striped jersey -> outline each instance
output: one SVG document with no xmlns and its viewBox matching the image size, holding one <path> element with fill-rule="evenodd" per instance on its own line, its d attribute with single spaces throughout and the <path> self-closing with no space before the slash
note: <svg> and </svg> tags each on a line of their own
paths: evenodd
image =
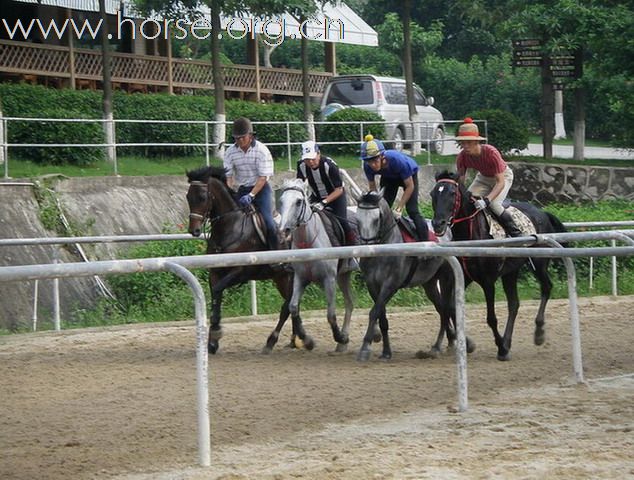
<svg viewBox="0 0 634 480">
<path fill-rule="evenodd" d="M 270 177 L 274 174 L 273 159 L 270 150 L 262 143 L 254 139 L 246 152 L 234 144 L 227 149 L 224 156 L 223 165 L 227 176 L 233 177 L 237 186 L 254 186 L 259 176 Z"/>
</svg>

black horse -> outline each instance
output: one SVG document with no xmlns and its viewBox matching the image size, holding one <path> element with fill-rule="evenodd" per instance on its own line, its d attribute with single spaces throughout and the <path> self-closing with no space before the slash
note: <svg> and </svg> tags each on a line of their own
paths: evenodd
<svg viewBox="0 0 634 480">
<path fill-rule="evenodd" d="M 388 333 L 388 321 L 386 313 L 386 305 L 396 292 L 402 288 L 422 286 L 428 297 L 434 305 L 441 318 L 441 327 L 436 341 L 431 350 L 431 356 L 437 356 L 441 350 L 444 336 L 446 332 L 451 346 L 455 340 L 455 330 L 453 324 L 455 317 L 455 305 L 453 293 L 453 272 L 447 262 L 442 257 L 411 257 L 399 256 L 393 257 L 375 256 L 361 258 L 360 265 L 363 276 L 374 305 L 370 310 L 368 326 L 358 357 L 360 361 L 368 360 L 371 352 L 370 347 L 372 341 L 383 341 L 382 359 L 391 359 L 392 353 Z M 381 192 L 368 192 L 358 199 L 357 219 L 360 241 L 365 244 L 379 244 L 402 243 L 403 238 L 390 208 Z M 472 352 L 475 347 L 471 341 L 467 340 L 467 350 Z M 377 319 L 380 327 L 380 335 L 376 329 Z M 425 353 L 421 351 L 417 353 L 419 357 Z"/>
<path fill-rule="evenodd" d="M 233 193 L 227 185 L 224 169 L 216 167 L 204 167 L 187 173 L 189 188 L 186 196 L 190 210 L 188 231 L 194 236 L 200 236 L 204 222 L 209 221 L 211 231 L 207 244 L 207 253 L 227 253 L 246 252 L 266 250 L 265 236 L 261 237 L 254 224 L 254 220 L 257 215 L 251 207 L 246 211 L 236 203 Z M 292 296 L 293 274 L 281 268 L 272 268 L 269 264 L 209 269 L 209 281 L 212 305 L 208 347 L 209 353 L 216 353 L 222 333 L 220 324 L 222 299 L 224 290 L 230 287 L 242 284 L 250 280 L 260 280 L 271 279 L 284 299 L 277 324 L 274 330 L 269 336 L 262 352 L 269 353 L 279 339 L 279 334 L 290 314 L 289 303 Z M 304 332 L 301 320 L 298 316 L 292 320 L 293 332 L 290 344 L 295 345 L 296 337 L 302 340 L 304 347 L 310 350 L 314 347 L 314 340 Z"/>
<path fill-rule="evenodd" d="M 485 295 L 487 307 L 487 322 L 493 333 L 498 350 L 497 359 L 502 360 L 510 360 L 510 353 L 514 324 L 519 308 L 517 285 L 520 268 L 527 263 L 528 258 L 466 257 L 461 259 L 465 278 L 465 287 L 474 281 L 482 287 Z M 484 213 L 476 210 L 473 204 L 474 199 L 466 187 L 458 182 L 458 174 L 444 171 L 436 175 L 436 184 L 431 193 L 434 214 L 432 225 L 436 234 L 442 235 L 451 227 L 454 240 L 478 240 L 491 239 L 488 222 Z M 534 344 L 541 345 L 545 340 L 544 324 L 545 320 L 545 309 L 551 293 L 552 285 L 548 272 L 549 258 L 534 258 L 530 261 L 534 275 L 540 284 L 541 300 L 535 322 Z M 565 228 L 555 216 L 528 203 L 519 202 L 511 204 L 526 215 L 534 225 L 537 233 L 565 232 Z M 495 312 L 495 281 L 501 277 L 508 304 L 508 318 L 503 337 L 498 330 L 498 322 Z"/>
</svg>

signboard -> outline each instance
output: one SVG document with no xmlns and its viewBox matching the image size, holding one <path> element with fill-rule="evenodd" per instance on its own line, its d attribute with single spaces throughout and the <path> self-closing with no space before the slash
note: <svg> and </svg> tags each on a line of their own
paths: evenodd
<svg viewBox="0 0 634 480">
<path fill-rule="evenodd" d="M 534 47 L 538 47 L 541 46 L 541 40 L 539 39 L 516 39 L 518 40 L 513 40 L 513 47 L 516 48 Z"/>
<path fill-rule="evenodd" d="M 536 57 L 541 58 L 542 54 L 543 53 L 539 50 L 514 50 L 513 53 L 514 57 L 519 58 L 534 58 Z"/>
<path fill-rule="evenodd" d="M 542 63 L 543 62 L 541 58 L 529 58 L 525 59 L 521 59 L 515 60 L 512 62 L 512 66 L 519 67 L 541 67 Z"/>
</svg>

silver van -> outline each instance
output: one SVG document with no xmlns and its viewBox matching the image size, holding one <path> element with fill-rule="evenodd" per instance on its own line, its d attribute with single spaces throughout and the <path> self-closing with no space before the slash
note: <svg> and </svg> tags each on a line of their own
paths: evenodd
<svg viewBox="0 0 634 480">
<path fill-rule="evenodd" d="M 322 118 L 326 119 L 329 115 L 344 108 L 353 107 L 371 111 L 385 119 L 386 125 L 387 139 L 381 139 L 393 144 L 396 149 L 401 149 L 414 139 L 421 139 L 423 149 L 429 143 L 431 151 L 439 154 L 443 152 L 445 132 L 442 113 L 432 106 L 434 102 L 434 97 L 426 97 L 418 86 L 414 85 L 415 102 L 419 118 L 420 134 L 414 135 L 409 115 L 406 92 L 406 84 L 404 79 L 391 77 L 385 77 L 370 75 L 340 75 L 332 78 L 326 86 L 321 102 L 321 110 Z"/>
</svg>

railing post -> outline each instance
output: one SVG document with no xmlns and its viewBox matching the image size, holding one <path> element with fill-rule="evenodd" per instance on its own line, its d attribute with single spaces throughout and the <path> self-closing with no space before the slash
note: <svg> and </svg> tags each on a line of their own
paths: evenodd
<svg viewBox="0 0 634 480">
<path fill-rule="evenodd" d="M 291 171 L 293 170 L 292 165 L 291 142 L 290 137 L 290 124 L 287 120 L 286 125 L 286 138 L 287 146 L 288 166 L 288 170 Z"/>
<path fill-rule="evenodd" d="M 611 272 L 612 294 L 614 296 L 618 296 L 617 279 L 617 261 L 614 255 L 611 259 Z M 613 248 L 616 247 L 616 241 L 611 239 L 611 245 Z"/>
<path fill-rule="evenodd" d="M 177 275 L 187 283 L 193 292 L 195 310 L 197 346 L 196 350 L 197 366 L 197 393 L 198 415 L 198 430 L 199 464 L 204 467 L 211 465 L 210 419 L 209 414 L 209 388 L 207 338 L 206 302 L 204 292 L 195 276 L 186 268 L 176 263 L 166 262 L 165 266 L 166 270 Z"/>
<path fill-rule="evenodd" d="M 34 332 L 37 331 L 38 307 L 38 294 L 39 280 L 35 278 L 34 285 L 33 309 L 32 320 L 32 329 Z"/>
<path fill-rule="evenodd" d="M 464 285 L 464 276 L 460 262 L 454 257 L 447 257 L 447 260 L 452 269 L 454 277 L 455 318 L 456 336 L 457 345 L 456 354 L 456 358 L 458 373 L 458 412 L 466 412 L 468 408 L 468 379 L 467 375 L 466 328 L 464 312 L 465 308 Z"/>
<path fill-rule="evenodd" d="M 54 331 L 61 331 L 60 301 L 59 282 L 59 278 L 53 278 L 53 309 Z M 59 253 L 56 248 L 54 251 L 54 264 L 59 264 Z"/>
<path fill-rule="evenodd" d="M 205 121 L 205 152 L 206 166 L 210 166 L 209 145 L 209 122 Z"/>
<path fill-rule="evenodd" d="M 8 171 L 8 164 L 7 131 L 7 124 L 2 112 L 2 110 L 0 107 L 0 165 L 4 164 L 4 177 L 5 179 L 9 178 Z"/>
</svg>

